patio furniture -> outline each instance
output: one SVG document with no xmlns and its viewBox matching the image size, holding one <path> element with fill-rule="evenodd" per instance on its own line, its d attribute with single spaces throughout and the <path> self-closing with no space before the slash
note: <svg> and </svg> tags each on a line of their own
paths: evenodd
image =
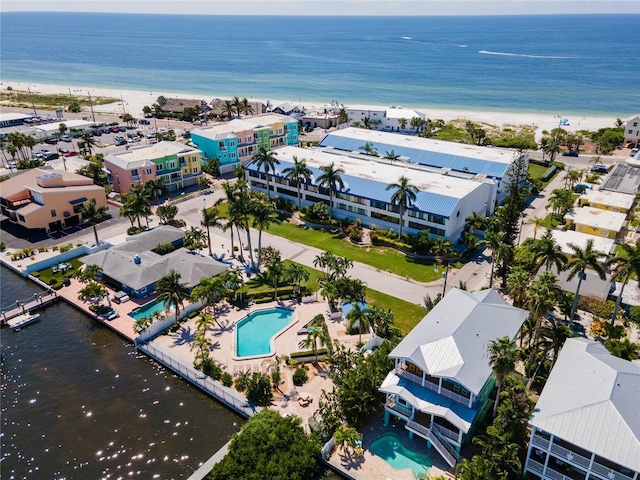
<svg viewBox="0 0 640 480">
<path fill-rule="evenodd" d="M 52 266 L 52 271 L 53 273 L 57 273 L 58 269 L 58 267 L 59 266 L 56 265 Z"/>
</svg>

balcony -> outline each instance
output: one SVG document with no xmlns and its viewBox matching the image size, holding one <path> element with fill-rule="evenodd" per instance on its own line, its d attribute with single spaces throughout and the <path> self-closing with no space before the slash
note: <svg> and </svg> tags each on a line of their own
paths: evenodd
<svg viewBox="0 0 640 480">
<path fill-rule="evenodd" d="M 541 476 L 542 476 L 544 468 L 544 465 L 530 458 L 529 457 L 527 469 L 528 470 Z"/>
<path fill-rule="evenodd" d="M 436 431 L 445 437 L 456 443 L 460 443 L 459 438 L 459 433 L 442 426 L 432 422 L 431 429 Z"/>
<path fill-rule="evenodd" d="M 443 387 L 439 390 L 439 385 L 429 381 L 425 380 L 423 384 L 423 378 L 408 372 L 402 368 L 398 368 L 396 373 L 401 377 L 411 381 L 443 396 L 451 399 L 465 406 L 469 406 L 469 398 L 458 394 Z"/>
<path fill-rule="evenodd" d="M 393 400 L 389 400 L 384 406 L 393 410 L 403 416 L 408 418 L 411 417 L 412 413 L 412 408 L 408 406 L 404 406 L 399 404 Z"/>
</svg>

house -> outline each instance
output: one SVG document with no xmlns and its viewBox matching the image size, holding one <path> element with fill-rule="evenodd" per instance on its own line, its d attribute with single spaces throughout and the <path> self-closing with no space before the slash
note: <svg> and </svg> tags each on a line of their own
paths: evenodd
<svg viewBox="0 0 640 480">
<path fill-rule="evenodd" d="M 298 121 L 292 117 L 275 114 L 265 114 L 252 117 L 246 117 L 242 119 L 235 119 L 225 123 L 203 128 L 197 128 L 191 131 L 191 140 L 203 153 L 206 158 L 211 159 L 216 158 L 220 163 L 220 171 L 224 174 L 232 171 L 241 164 L 247 165 L 261 146 L 269 150 L 283 146 L 298 144 Z"/>
<path fill-rule="evenodd" d="M 624 143 L 631 143 L 638 147 L 640 140 L 640 114 L 637 114 L 626 120 L 624 128 Z"/>
<path fill-rule="evenodd" d="M 573 209 L 564 216 L 565 223 L 568 227 L 575 226 L 575 231 L 606 238 L 615 239 L 625 224 L 627 214 L 590 207 L 582 207 Z"/>
<path fill-rule="evenodd" d="M 640 169 L 635 161 L 632 158 L 625 163 L 617 163 L 609 173 L 605 175 L 600 186 L 600 191 L 604 190 L 628 194 L 635 196 L 640 190 Z M 636 164 L 630 164 L 630 161 L 635 162 Z"/>
<path fill-rule="evenodd" d="M 97 207 L 107 206 L 107 202 L 104 188 L 94 184 L 90 178 L 67 171 L 54 170 L 43 168 L 34 168 L 4 181 L 0 189 L 0 204 L 3 214 L 8 217 L 10 221 L 29 229 L 43 229 L 48 232 L 61 230 L 82 223 L 81 209 L 87 201 L 95 200 Z"/>
<path fill-rule="evenodd" d="M 524 471 L 527 478 L 549 480 L 562 479 L 583 480 L 639 480 L 640 472 L 640 364 L 612 356 L 601 343 L 582 338 L 571 338 L 566 341 L 543 389 L 530 420 L 531 434 Z"/>
<path fill-rule="evenodd" d="M 101 278 L 117 290 L 122 290 L 131 297 L 143 298 L 154 292 L 156 282 L 173 270 L 177 271 L 181 276 L 181 282 L 192 288 L 199 284 L 202 278 L 215 276 L 226 270 L 228 266 L 209 257 L 193 253 L 182 247 L 184 234 L 182 230 L 167 225 L 163 225 L 129 238 L 125 243 L 81 258 L 82 262 L 87 265 L 96 264 L 102 269 Z M 163 255 L 153 251 L 157 245 L 171 243 L 176 249 Z"/>
<path fill-rule="evenodd" d="M 0 113 L 0 128 L 14 126 L 22 125 L 26 119 L 31 118 L 31 115 L 24 114 L 20 113 L 9 112 L 5 113 Z"/>
<path fill-rule="evenodd" d="M 297 118 L 304 114 L 304 110 L 301 106 L 297 105 L 293 105 L 287 102 L 284 103 L 272 108 L 272 113 L 296 117 Z"/>
<path fill-rule="evenodd" d="M 44 140 L 52 137 L 60 133 L 60 127 L 63 123 L 67 129 L 66 131 L 68 134 L 76 131 L 81 133 L 90 131 L 94 122 L 82 120 L 69 120 L 65 121 L 43 124 L 34 126 L 34 135 L 40 140 Z"/>
<path fill-rule="evenodd" d="M 359 105 L 356 105 L 345 108 L 348 115 L 350 125 L 357 123 L 363 124 L 370 121 L 373 129 L 390 132 L 418 132 L 418 128 L 411 125 L 412 119 L 417 118 L 424 122 L 428 121 L 424 113 L 416 110 L 393 106 L 388 108 L 375 106 Z"/>
<path fill-rule="evenodd" d="M 468 443 L 473 436 L 477 426 L 491 407 L 489 396 L 494 387 L 495 382 L 487 350 L 490 342 L 505 336 L 514 339 L 528 315 L 527 311 L 508 305 L 495 290 L 490 289 L 472 293 L 453 288 L 388 355 L 395 360 L 395 367 L 386 377 L 379 389 L 385 396 L 385 425 L 394 417 L 404 423 L 410 437 L 417 435 L 427 440 L 428 447 L 433 446 L 451 466 L 455 465 L 462 444 Z"/>
<path fill-rule="evenodd" d="M 363 152 L 363 146 L 367 145 L 382 157 L 393 151 L 403 162 L 418 164 L 451 175 L 491 182 L 494 186 L 497 204 L 502 203 L 508 194 L 508 186 L 515 175 L 521 175 L 518 170 L 526 171 L 528 164 L 528 154 L 509 149 L 492 148 L 448 142 L 407 135 L 351 127 L 330 132 L 320 142 L 318 146 L 348 152 Z M 493 204 L 489 210 L 493 213 Z"/>
<path fill-rule="evenodd" d="M 606 255 L 610 255 L 614 253 L 615 245 L 615 241 L 614 239 L 593 235 L 571 230 L 558 230 L 556 229 L 551 231 L 551 235 L 557 244 L 561 249 L 563 254 L 570 258 L 574 251 L 569 245 L 572 244 L 584 249 L 589 240 L 593 240 L 593 249 Z"/>
<path fill-rule="evenodd" d="M 129 152 L 116 155 L 108 153 L 104 158 L 104 165 L 108 172 L 109 182 L 113 184 L 114 191 L 119 193 L 128 192 L 134 184 L 143 184 L 151 179 L 162 178 L 171 191 L 177 191 L 189 186 L 196 185 L 198 180 L 202 176 L 201 165 L 201 151 L 196 148 L 188 146 L 178 142 L 162 141 L 151 146 L 132 150 Z"/>
<path fill-rule="evenodd" d="M 301 186 L 302 205 L 310 206 L 321 201 L 329 205 L 329 190 L 319 186 L 316 180 L 322 173 L 321 168 L 334 162 L 336 168 L 342 168 L 344 172 L 341 176 L 345 186 L 344 190 L 335 193 L 333 200 L 333 215 L 337 218 L 359 219 L 366 225 L 375 224 L 378 228 L 398 230 L 400 221 L 399 208 L 391 204 L 392 191 L 387 190 L 388 185 L 397 181 L 404 175 L 418 188 L 415 204 L 403 214 L 404 232 L 413 233 L 426 229 L 432 235 L 455 241 L 459 238 L 465 226 L 465 219 L 475 211 L 483 215 L 487 213 L 488 204 L 492 205 L 490 185 L 483 182 L 468 180 L 424 170 L 418 167 L 400 163 L 394 164 L 381 160 L 371 160 L 332 153 L 325 149 L 306 149 L 288 146 L 273 153 L 280 162 L 269 174 L 270 180 L 269 186 L 274 193 L 297 204 L 297 185 L 285 177 L 284 170 L 292 166 L 295 158 L 304 159 L 313 176 L 313 180 Z M 263 170 L 250 163 L 247 167 L 247 179 L 252 189 L 266 193 L 266 177 Z"/>
<path fill-rule="evenodd" d="M 206 100 L 194 99 L 166 98 L 166 102 L 162 109 L 165 112 L 178 114 L 183 112 L 185 108 L 190 108 L 200 112 L 201 111 L 208 111 L 208 106 Z"/>
<path fill-rule="evenodd" d="M 580 207 L 587 206 L 615 212 L 618 212 L 627 214 L 631 209 L 635 200 L 635 195 L 612 191 L 604 190 L 594 190 L 588 189 L 578 198 L 578 204 Z"/>
</svg>

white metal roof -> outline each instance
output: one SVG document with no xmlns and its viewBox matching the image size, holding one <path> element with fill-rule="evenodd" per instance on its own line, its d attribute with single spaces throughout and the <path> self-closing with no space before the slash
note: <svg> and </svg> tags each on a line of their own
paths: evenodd
<svg viewBox="0 0 640 480">
<path fill-rule="evenodd" d="M 170 155 L 177 155 L 191 153 L 198 153 L 202 151 L 178 142 L 166 141 L 161 141 L 151 146 L 143 148 L 131 150 L 130 152 L 117 155 L 120 160 L 127 163 L 148 160 L 160 159 Z"/>
<path fill-rule="evenodd" d="M 567 340 L 541 394 L 531 419 L 530 424 L 598 455 L 635 471 L 640 471 L 640 365 L 612 356 L 601 343 L 582 338 L 573 338 Z"/>
<path fill-rule="evenodd" d="M 70 120 L 52 123 L 37 125 L 34 126 L 34 130 L 39 130 L 45 132 L 45 134 L 50 135 L 60 131 L 60 125 L 63 124 L 67 127 L 67 132 L 71 129 L 85 129 L 90 127 L 94 122 L 82 120 Z"/>
<path fill-rule="evenodd" d="M 627 194 L 613 191 L 603 190 L 591 190 L 587 189 L 580 197 L 580 201 L 585 200 L 591 203 L 595 203 L 605 205 L 612 207 L 622 208 L 627 210 L 631 208 L 635 199 L 635 195 Z"/>
<path fill-rule="evenodd" d="M 614 212 L 591 207 L 581 207 L 579 208 L 575 208 L 565 215 L 564 219 L 570 219 L 577 224 L 618 232 L 622 229 L 626 220 L 626 214 L 624 213 Z"/>
<path fill-rule="evenodd" d="M 4 122 L 16 120 L 23 120 L 31 117 L 30 116 L 30 115 L 14 112 L 9 112 L 5 113 L 0 113 L 0 122 Z"/>
<path fill-rule="evenodd" d="M 574 250 L 569 247 L 569 244 L 574 244 L 584 249 L 588 240 L 593 240 L 593 248 L 597 251 L 608 255 L 613 252 L 616 240 L 587 234 L 571 230 L 561 231 L 563 230 L 553 230 L 551 233 L 552 237 L 561 249 L 563 253 L 571 255 L 574 254 Z"/>
<path fill-rule="evenodd" d="M 514 338 L 528 315 L 527 311 L 508 305 L 495 290 L 491 289 L 472 293 L 453 288 L 390 353 L 390 357 L 409 360 L 432 376 L 450 378 L 461 384 L 474 394 L 478 394 L 492 373 L 487 349 L 490 342 L 505 336 Z"/>
</svg>

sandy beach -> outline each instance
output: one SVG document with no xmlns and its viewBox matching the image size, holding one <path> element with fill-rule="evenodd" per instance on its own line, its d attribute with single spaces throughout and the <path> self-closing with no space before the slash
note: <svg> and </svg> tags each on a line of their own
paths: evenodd
<svg viewBox="0 0 640 480">
<path fill-rule="evenodd" d="M 600 128 L 614 126 L 616 118 L 612 116 L 593 116 L 572 115 L 566 112 L 557 114 L 524 112 L 484 111 L 445 109 L 434 107 L 422 107 L 403 105 L 403 108 L 411 108 L 425 113 L 428 118 L 448 121 L 456 119 L 471 120 L 475 122 L 491 124 L 499 127 L 507 125 L 532 125 L 536 127 L 536 139 L 539 140 L 542 135 L 542 131 L 557 128 L 562 118 L 568 119 L 568 124 L 563 125 L 564 129 L 570 132 L 581 130 L 596 130 Z M 122 98 L 119 102 L 106 105 L 94 106 L 94 111 L 98 113 L 122 115 L 123 110 L 122 100 L 126 112 L 138 117 L 142 117 L 142 110 L 144 106 L 153 104 L 160 95 L 169 98 L 201 99 L 209 102 L 214 98 L 227 98 L 213 93 L 207 95 L 157 91 L 143 91 L 109 88 L 96 88 L 91 86 L 43 84 L 24 82 L 2 82 L 0 88 L 5 89 L 9 86 L 18 90 L 25 90 L 29 88 L 32 92 L 47 93 L 58 93 L 87 96 L 89 92 L 93 97 L 100 96 Z M 302 100 L 280 100 L 270 98 L 270 103 L 275 106 L 286 102 L 303 105 L 305 107 L 321 107 L 321 103 Z M 261 99 L 251 99 L 257 100 L 268 101 Z"/>
</svg>

